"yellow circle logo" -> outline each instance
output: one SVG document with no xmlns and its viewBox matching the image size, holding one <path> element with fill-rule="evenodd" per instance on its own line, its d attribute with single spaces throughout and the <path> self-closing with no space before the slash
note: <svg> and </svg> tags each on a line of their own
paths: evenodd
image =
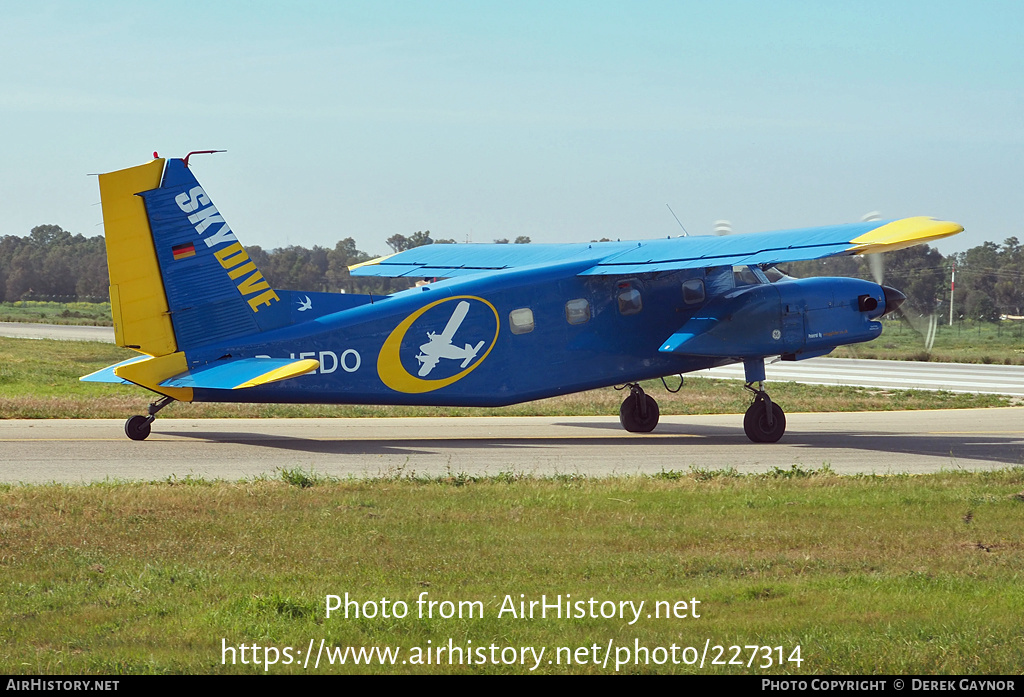
<svg viewBox="0 0 1024 697">
<path fill-rule="evenodd" d="M 440 389 L 459 381 L 475 369 L 488 355 L 497 341 L 500 323 L 497 311 L 491 303 L 476 296 L 454 296 L 433 302 L 417 310 L 404 319 L 391 333 L 385 341 L 378 356 L 377 371 L 382 382 L 395 391 L 410 394 L 420 394 Z M 447 311 L 434 314 L 422 323 L 424 330 L 431 326 L 442 331 L 424 331 L 426 341 L 419 346 L 415 358 L 418 364 L 415 368 L 417 374 L 413 375 L 402 363 L 401 352 L 406 335 L 417 321 L 432 309 L 448 303 L 453 303 L 451 315 L 446 317 Z M 487 309 L 493 317 L 493 335 L 488 342 L 484 339 L 461 346 L 453 340 L 472 310 L 475 316 L 471 320 L 471 327 L 481 334 L 481 317 L 488 317 Z M 446 377 L 430 379 L 430 375 L 444 365 L 450 365 L 456 363 L 460 371 Z M 485 335 L 491 332 L 487 327 Z"/>
</svg>

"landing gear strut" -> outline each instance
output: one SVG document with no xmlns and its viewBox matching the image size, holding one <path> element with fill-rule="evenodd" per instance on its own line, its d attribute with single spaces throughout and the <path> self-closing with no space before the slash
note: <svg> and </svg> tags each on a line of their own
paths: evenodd
<svg viewBox="0 0 1024 697">
<path fill-rule="evenodd" d="M 758 382 L 758 389 L 753 388 L 752 383 L 747 383 L 744 387 L 754 393 L 754 398 L 744 417 L 744 429 L 747 436 L 751 441 L 759 443 L 773 443 L 779 441 L 785 431 L 786 425 L 785 414 L 781 407 L 774 403 L 763 388 L 763 382 Z"/>
<path fill-rule="evenodd" d="M 638 383 L 629 383 L 630 394 L 623 402 L 620 407 L 620 422 L 624 429 L 630 432 L 646 433 L 654 430 L 658 423 L 660 414 L 657 402 L 643 391 Z"/>
<path fill-rule="evenodd" d="M 162 409 L 174 401 L 176 401 L 171 397 L 166 396 L 156 402 L 150 404 L 148 408 L 148 416 L 135 415 L 129 418 L 125 424 L 125 430 L 126 434 L 130 439 L 138 441 L 144 440 L 151 434 L 151 424 L 155 419 L 155 415 Z"/>
</svg>

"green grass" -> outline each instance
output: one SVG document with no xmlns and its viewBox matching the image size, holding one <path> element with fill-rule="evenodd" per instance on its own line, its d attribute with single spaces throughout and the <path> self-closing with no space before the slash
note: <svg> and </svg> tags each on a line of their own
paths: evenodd
<svg viewBox="0 0 1024 697">
<path fill-rule="evenodd" d="M 138 354 L 104 343 L 0 338 L 0 418 L 121 418 L 143 411 L 154 395 L 137 387 L 79 382 L 78 377 Z M 500 408 L 213 404 L 173 404 L 160 413 L 162 418 L 245 417 L 344 417 L 506 415 L 616 415 L 625 393 L 609 388 Z M 1005 396 L 830 386 L 814 386 L 791 383 L 772 383 L 772 397 L 790 412 L 960 408 L 1007 406 L 1014 402 Z M 749 405 L 750 397 L 737 381 L 688 378 L 683 389 L 676 395 L 663 390 L 660 381 L 650 381 L 643 386 L 657 397 L 662 414 L 742 413 Z"/>
<path fill-rule="evenodd" d="M 871 342 L 837 348 L 832 355 L 836 357 L 991 364 L 1024 365 L 1024 322 L 1010 321 L 996 323 L 982 322 L 955 322 L 951 327 L 940 319 L 932 350 L 926 352 L 922 336 L 905 322 L 897 319 L 885 320 L 882 336 Z"/>
<path fill-rule="evenodd" d="M 649 477 L 589 479 L 577 475 L 541 478 L 512 473 L 486 478 L 459 476 L 340 481 L 303 470 L 280 472 L 278 477 L 237 483 L 173 479 L 163 483 L 0 487 L 0 647 L 0 673 L 254 673 L 262 667 L 221 664 L 222 643 L 301 648 L 324 640 L 328 646 L 448 646 L 525 646 L 555 648 L 661 646 L 784 646 L 787 657 L 798 644 L 804 662 L 761 670 L 737 666 L 627 665 L 619 672 L 853 674 L 1006 674 L 1019 672 L 1024 653 L 1021 516 L 1024 511 L 1024 469 L 968 474 L 844 477 L 794 468 L 741 477 L 733 471 L 675 471 Z M 506 595 L 518 603 L 521 594 L 529 601 L 569 594 L 575 600 L 645 601 L 641 619 L 498 617 Z M 520 666 L 323 666 L 316 672 L 279 664 L 273 673 L 528 673 Z M 406 618 L 324 616 L 326 595 L 346 595 L 363 602 L 404 601 L 411 610 Z M 417 618 L 416 601 L 424 591 L 428 600 L 480 602 L 483 618 Z M 699 618 L 646 618 L 652 603 L 699 600 Z M 538 673 L 613 673 L 614 657 L 607 666 L 541 664 Z"/>
<path fill-rule="evenodd" d="M 19 322 L 72 325 L 112 326 L 110 303 L 74 302 L 64 303 L 44 301 L 0 302 L 0 322 Z"/>
</svg>

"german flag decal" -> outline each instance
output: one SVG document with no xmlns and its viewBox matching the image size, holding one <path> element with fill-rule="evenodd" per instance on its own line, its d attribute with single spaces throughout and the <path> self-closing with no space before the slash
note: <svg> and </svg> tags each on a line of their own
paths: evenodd
<svg viewBox="0 0 1024 697">
<path fill-rule="evenodd" d="M 188 258 L 196 255 L 194 244 L 190 242 L 182 244 L 173 246 L 172 248 L 172 252 L 174 260 L 179 260 Z"/>
</svg>

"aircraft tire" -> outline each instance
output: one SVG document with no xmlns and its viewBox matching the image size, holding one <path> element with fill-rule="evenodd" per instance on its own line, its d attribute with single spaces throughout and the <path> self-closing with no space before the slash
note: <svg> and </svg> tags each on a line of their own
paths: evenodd
<svg viewBox="0 0 1024 697">
<path fill-rule="evenodd" d="M 125 424 L 125 433 L 131 439 L 137 441 L 145 440 L 151 433 L 151 421 L 145 417 L 140 415 L 136 415 L 128 419 Z"/>
<path fill-rule="evenodd" d="M 630 432 L 645 433 L 652 432 L 659 422 L 660 413 L 656 400 L 647 394 L 642 394 L 641 397 L 646 400 L 647 418 L 641 418 L 637 396 L 632 394 L 625 399 L 620 407 L 620 422 L 624 429 Z"/>
<path fill-rule="evenodd" d="M 777 404 L 771 402 L 773 424 L 769 427 L 764 401 L 756 399 L 747 410 L 744 417 L 744 429 L 747 436 L 751 441 L 758 443 L 773 443 L 780 440 L 786 429 L 786 420 L 784 412 Z"/>
</svg>

